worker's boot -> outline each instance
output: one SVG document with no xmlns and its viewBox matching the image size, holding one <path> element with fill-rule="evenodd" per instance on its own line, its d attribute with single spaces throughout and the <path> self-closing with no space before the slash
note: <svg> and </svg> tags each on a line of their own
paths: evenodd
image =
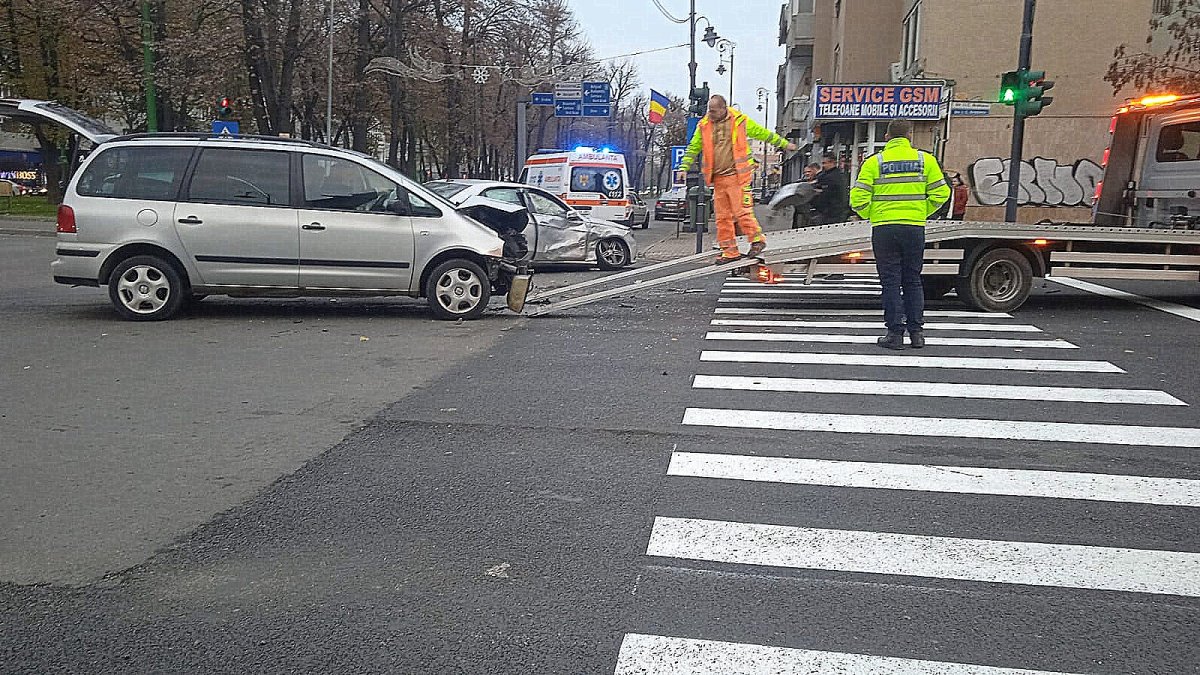
<svg viewBox="0 0 1200 675">
<path fill-rule="evenodd" d="M 748 257 L 756 258 L 759 257 L 766 247 L 766 243 L 763 241 L 757 241 L 752 243 L 746 255 Z"/>
<path fill-rule="evenodd" d="M 723 254 L 718 256 L 714 260 L 714 264 L 718 266 L 739 260 L 741 256 L 728 257 Z"/>
<path fill-rule="evenodd" d="M 904 341 L 904 331 L 894 332 L 889 330 L 887 334 L 883 337 L 878 338 L 877 344 L 884 348 L 894 350 L 901 350 L 905 348 Z"/>
<path fill-rule="evenodd" d="M 910 344 L 913 349 L 920 349 L 925 347 L 925 338 L 922 330 L 916 331 L 909 331 L 909 340 Z"/>
</svg>

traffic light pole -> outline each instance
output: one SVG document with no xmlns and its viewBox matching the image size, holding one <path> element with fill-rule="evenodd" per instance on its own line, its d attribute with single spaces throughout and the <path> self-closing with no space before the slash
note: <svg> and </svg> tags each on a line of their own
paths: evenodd
<svg viewBox="0 0 1200 675">
<path fill-rule="evenodd" d="M 158 133 L 157 96 L 155 81 L 153 45 L 154 35 L 154 26 L 151 16 L 151 10 L 149 0 L 142 0 L 141 5 L 143 68 L 143 72 L 147 121 L 147 131 L 151 133 Z"/>
<path fill-rule="evenodd" d="M 1023 160 L 1023 149 L 1025 125 L 1025 116 L 1019 101 L 1014 107 L 1014 118 L 1008 189 L 1006 204 L 1005 222 L 1017 222 L 1017 217 L 1021 169 Z M 1025 0 L 1022 32 L 1020 42 L 1018 71 L 1028 71 L 1031 65 L 1032 40 L 1034 17 L 1036 6 L 1036 0 Z"/>
</svg>

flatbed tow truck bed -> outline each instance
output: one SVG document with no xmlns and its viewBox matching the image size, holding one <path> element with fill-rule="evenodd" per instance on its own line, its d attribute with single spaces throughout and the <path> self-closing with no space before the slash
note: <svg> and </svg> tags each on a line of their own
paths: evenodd
<svg viewBox="0 0 1200 675">
<path fill-rule="evenodd" d="M 1005 312 L 1018 308 L 1028 298 L 1033 278 L 1051 276 L 1116 279 L 1161 279 L 1200 283 L 1200 230 L 1131 228 L 1075 224 L 1027 224 L 996 222 L 931 221 L 926 227 L 926 264 L 923 273 L 927 295 L 940 296 L 956 288 L 961 301 L 978 310 Z M 808 283 L 817 275 L 871 270 L 871 230 L 867 222 L 849 222 L 771 233 L 768 248 L 760 257 L 714 266 L 715 251 L 652 265 L 564 287 L 530 294 L 526 311 L 532 316 L 542 316 L 590 304 L 604 299 L 707 276 L 725 274 L 748 266 L 763 265 L 802 275 Z"/>
</svg>

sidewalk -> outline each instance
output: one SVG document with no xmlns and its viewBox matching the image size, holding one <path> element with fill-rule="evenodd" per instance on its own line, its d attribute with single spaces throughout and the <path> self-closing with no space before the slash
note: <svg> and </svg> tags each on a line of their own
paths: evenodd
<svg viewBox="0 0 1200 675">
<path fill-rule="evenodd" d="M 39 218 L 25 218 L 17 216 L 8 216 L 0 215 L 0 234 L 14 235 L 54 237 L 56 233 L 56 221 Z"/>
<path fill-rule="evenodd" d="M 673 232 L 649 244 L 642 251 L 641 257 L 648 261 L 657 262 L 690 256 L 696 253 L 696 236 L 694 232 L 680 232 L 678 239 Z M 762 205 L 755 205 L 755 216 L 766 233 L 789 229 L 791 222 L 791 208 L 785 209 L 777 213 L 773 212 L 769 207 Z M 711 221 L 704 237 L 703 251 L 713 250 L 713 238 L 715 225 Z"/>
</svg>

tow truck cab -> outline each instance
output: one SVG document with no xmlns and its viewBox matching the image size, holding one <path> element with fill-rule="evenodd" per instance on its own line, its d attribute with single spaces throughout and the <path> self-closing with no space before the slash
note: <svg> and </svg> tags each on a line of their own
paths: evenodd
<svg viewBox="0 0 1200 675">
<path fill-rule="evenodd" d="M 1147 96 L 1121 107 L 1114 116 L 1110 128 L 1110 143 L 1102 163 L 1105 170 L 1102 181 L 1097 185 L 1094 218 L 1095 225 L 1160 229 L 1200 229 L 1200 94 L 1184 96 L 1170 94 Z"/>
</svg>

